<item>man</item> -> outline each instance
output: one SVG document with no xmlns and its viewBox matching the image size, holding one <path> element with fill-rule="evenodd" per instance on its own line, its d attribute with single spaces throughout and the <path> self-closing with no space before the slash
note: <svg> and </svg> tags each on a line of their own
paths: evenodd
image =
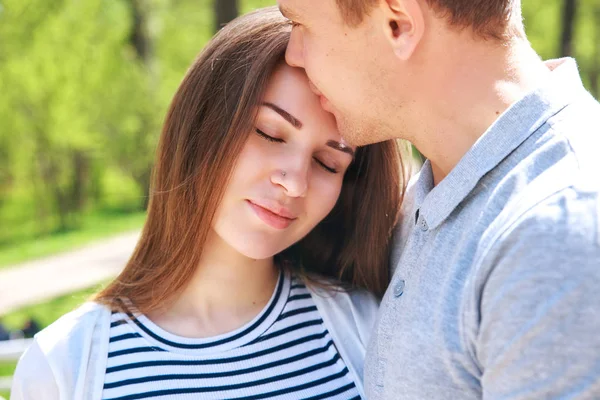
<svg viewBox="0 0 600 400">
<path fill-rule="evenodd" d="M 600 399 L 600 233 L 599 158 L 600 105 L 583 88 L 574 59 L 542 62 L 526 40 L 518 0 L 278 0 L 281 12 L 294 23 L 286 62 L 305 69 L 324 108 L 332 112 L 346 141 L 358 146 L 394 138 L 410 140 L 428 160 L 407 189 L 392 261 L 393 277 L 382 304 L 365 363 L 365 387 L 369 399 Z"/>
</svg>

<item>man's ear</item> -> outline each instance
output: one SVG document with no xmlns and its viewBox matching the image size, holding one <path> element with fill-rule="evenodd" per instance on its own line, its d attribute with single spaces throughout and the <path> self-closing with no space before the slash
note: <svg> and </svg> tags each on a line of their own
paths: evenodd
<svg viewBox="0 0 600 400">
<path fill-rule="evenodd" d="M 419 0 L 382 0 L 383 13 L 384 17 L 383 26 L 386 37 L 391 46 L 396 56 L 400 59 L 406 61 L 411 57 L 417 47 L 423 36 L 425 27 L 425 23 L 422 5 Z"/>
</svg>

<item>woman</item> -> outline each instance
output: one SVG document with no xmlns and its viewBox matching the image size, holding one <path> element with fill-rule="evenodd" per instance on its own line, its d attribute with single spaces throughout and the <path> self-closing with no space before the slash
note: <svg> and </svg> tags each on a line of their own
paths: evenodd
<svg viewBox="0 0 600 400">
<path fill-rule="evenodd" d="M 272 7 L 243 16 L 222 29 L 209 43 L 187 73 L 171 105 L 159 144 L 147 220 L 136 250 L 121 275 L 90 302 L 44 329 L 20 361 L 15 374 L 13 399 L 56 399 L 327 398 L 346 399 L 362 397 L 362 368 L 365 346 L 376 312 L 377 300 L 363 289 L 381 296 L 387 284 L 388 239 L 395 222 L 401 195 L 401 167 L 398 149 L 392 141 L 358 149 L 344 144 L 331 115 L 323 111 L 303 72 L 285 65 L 283 58 L 290 31 L 289 23 Z"/>
</svg>

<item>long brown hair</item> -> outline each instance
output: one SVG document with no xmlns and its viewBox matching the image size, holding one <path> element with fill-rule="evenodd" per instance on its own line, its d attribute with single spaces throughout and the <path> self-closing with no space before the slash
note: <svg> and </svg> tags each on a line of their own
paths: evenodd
<svg viewBox="0 0 600 400">
<path fill-rule="evenodd" d="M 283 61 L 291 27 L 274 6 L 250 13 L 235 20 L 222 29 L 204 49 L 188 71 L 173 99 L 165 121 L 157 151 L 147 219 L 135 251 L 119 276 L 96 296 L 94 300 L 119 310 L 121 298 L 128 298 L 143 314 L 155 310 L 174 298 L 189 282 L 199 263 L 203 247 L 212 228 L 213 218 L 240 153 L 255 123 L 256 111 L 274 69 Z M 401 159 L 396 142 L 386 142 L 358 149 L 355 161 L 346 173 L 340 198 L 332 213 L 302 241 L 278 256 L 278 260 L 290 261 L 305 273 L 341 279 L 349 285 L 368 289 L 377 294 L 382 294 L 388 281 L 388 247 L 391 231 L 395 223 L 403 187 Z"/>
</svg>

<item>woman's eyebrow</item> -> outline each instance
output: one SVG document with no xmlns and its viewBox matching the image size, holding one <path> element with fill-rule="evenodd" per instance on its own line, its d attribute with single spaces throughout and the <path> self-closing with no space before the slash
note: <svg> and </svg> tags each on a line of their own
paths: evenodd
<svg viewBox="0 0 600 400">
<path fill-rule="evenodd" d="M 350 147 L 342 143 L 333 140 L 329 140 L 326 144 L 330 147 L 337 150 L 342 152 L 348 154 L 354 158 L 355 154 L 354 150 Z"/>
<path fill-rule="evenodd" d="M 272 103 L 268 102 L 263 102 L 262 105 L 267 107 L 278 113 L 279 115 L 287 121 L 293 126 L 298 129 L 301 129 L 303 125 L 301 121 L 296 118 L 289 113 L 278 106 Z"/>
<path fill-rule="evenodd" d="M 297 129 L 301 129 L 303 125 L 302 122 L 292 115 L 278 106 L 272 103 L 268 102 L 264 102 L 260 104 L 271 109 L 281 116 L 284 119 Z M 354 150 L 350 147 L 342 143 L 332 140 L 328 140 L 326 145 L 334 149 L 342 152 L 348 154 L 353 157 L 355 156 Z"/>
</svg>

